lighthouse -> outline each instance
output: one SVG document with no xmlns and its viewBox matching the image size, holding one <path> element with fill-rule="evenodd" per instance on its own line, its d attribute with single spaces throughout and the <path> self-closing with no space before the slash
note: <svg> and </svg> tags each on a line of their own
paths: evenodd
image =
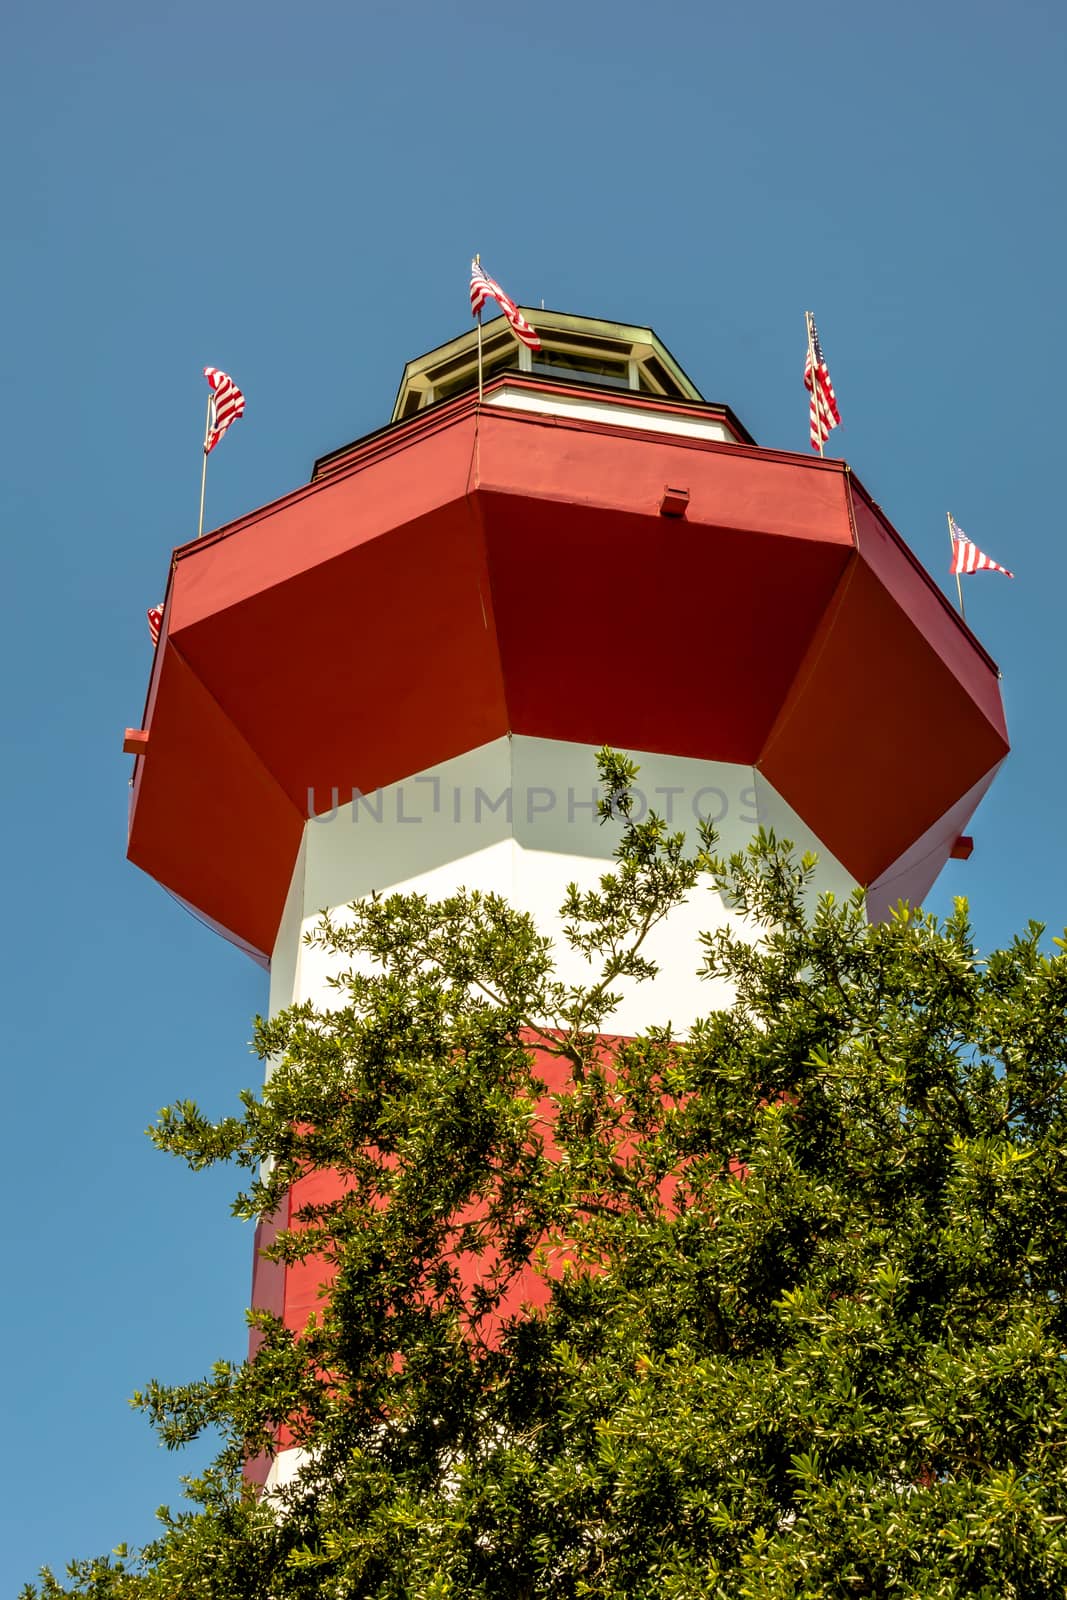
<svg viewBox="0 0 1067 1600">
<path fill-rule="evenodd" d="M 743 846 L 761 823 L 818 857 L 814 887 L 839 894 L 862 886 L 873 919 L 899 900 L 921 901 L 950 855 L 967 853 L 966 826 L 1009 749 L 996 666 L 845 462 L 760 447 L 726 403 L 705 400 L 652 329 L 532 309 L 542 348 L 519 345 L 503 318 L 445 344 L 405 366 L 390 420 L 377 431 L 319 459 L 306 486 L 175 551 L 142 727 L 127 739 L 135 755 L 128 857 L 269 970 L 271 1012 L 297 1001 L 330 1002 L 331 957 L 304 941 L 320 916 L 373 892 L 417 890 L 437 899 L 462 886 L 500 892 L 556 939 L 564 982 L 583 977 L 560 935 L 559 909 L 567 884 L 595 885 L 616 842 L 596 816 L 595 750 L 610 744 L 640 765 L 634 801 L 683 830 L 712 820 L 726 852 Z M 677 1036 L 722 998 L 694 976 L 694 935 L 736 915 L 706 894 L 675 911 L 653 934 L 659 978 L 624 992 L 612 1022 L 621 1034 L 668 1023 Z M 255 1298 L 299 1330 L 316 1304 L 315 1263 L 270 1269 L 257 1256 Z"/>
</svg>

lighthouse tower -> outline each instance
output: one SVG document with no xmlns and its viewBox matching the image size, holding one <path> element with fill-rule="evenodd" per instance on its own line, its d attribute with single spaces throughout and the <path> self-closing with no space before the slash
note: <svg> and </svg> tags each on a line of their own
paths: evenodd
<svg viewBox="0 0 1067 1600">
<path fill-rule="evenodd" d="M 963 830 L 1009 749 L 996 667 L 845 463 L 759 447 L 727 405 L 706 401 L 651 329 L 532 310 L 543 349 L 519 347 L 502 318 L 485 326 L 481 400 L 473 331 L 407 364 L 389 424 L 318 461 L 308 485 L 175 552 L 143 725 L 127 739 L 136 754 L 128 856 L 270 971 L 270 1009 L 328 997 L 329 957 L 302 942 L 323 908 L 339 908 L 372 891 L 419 890 L 437 898 L 461 886 L 497 890 L 554 934 L 566 883 L 593 884 L 616 840 L 596 819 L 594 750 L 608 743 L 640 763 L 636 809 L 653 808 L 679 829 L 710 816 L 727 851 L 744 845 L 760 822 L 818 855 L 818 889 L 865 888 L 872 918 L 900 899 L 921 900 L 949 856 L 969 850 Z M 693 934 L 733 915 L 706 894 L 657 929 L 661 978 L 625 995 L 614 1023 L 622 1033 L 668 1022 L 679 1033 L 718 998 L 694 978 Z M 316 1303 L 313 1264 L 270 1272 L 259 1262 L 256 1295 L 299 1329 Z"/>
</svg>

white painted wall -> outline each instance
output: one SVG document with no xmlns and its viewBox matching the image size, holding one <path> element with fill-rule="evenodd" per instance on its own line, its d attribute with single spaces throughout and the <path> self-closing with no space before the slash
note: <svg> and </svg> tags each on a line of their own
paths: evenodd
<svg viewBox="0 0 1067 1600">
<path fill-rule="evenodd" d="M 569 416 L 579 419 L 673 435 L 737 443 L 737 439 L 722 419 L 709 416 L 683 416 L 664 411 L 619 404 L 610 400 L 598 401 L 555 393 L 505 386 L 486 395 L 486 404 L 552 415 Z"/>
<path fill-rule="evenodd" d="M 508 736 L 307 822 L 272 960 L 270 1001 L 272 1012 L 297 999 L 335 1006 L 337 994 L 326 986 L 337 959 L 303 945 L 323 908 L 335 912 L 372 891 L 418 891 L 437 899 L 464 887 L 496 891 L 533 916 L 541 929 L 555 940 L 559 974 L 568 983 L 591 981 L 595 974 L 566 944 L 558 911 L 569 882 L 592 888 L 610 864 L 619 827 L 597 821 L 595 752 L 592 746 Z M 633 753 L 641 769 L 635 796 L 639 816 L 644 805 L 656 810 L 673 826 L 693 832 L 700 813 L 715 820 L 724 853 L 744 847 L 760 821 L 820 856 L 816 888 L 845 894 L 854 882 L 774 790 L 751 767 L 654 754 Z M 730 1000 L 728 994 L 694 975 L 700 956 L 697 933 L 738 921 L 706 883 L 651 935 L 646 950 L 662 969 L 653 983 L 627 986 L 610 1025 L 629 1034 L 651 1025 L 669 1025 L 680 1038 L 696 1017 Z"/>
</svg>

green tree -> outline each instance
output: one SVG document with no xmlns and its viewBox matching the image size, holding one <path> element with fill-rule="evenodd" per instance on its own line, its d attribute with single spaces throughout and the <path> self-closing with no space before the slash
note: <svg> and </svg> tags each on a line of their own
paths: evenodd
<svg viewBox="0 0 1067 1600">
<path fill-rule="evenodd" d="M 886 924 L 868 925 L 861 894 L 843 902 L 809 895 L 812 866 L 769 835 L 726 862 L 706 836 L 692 852 L 655 817 L 635 824 L 626 797 L 636 769 L 603 752 L 604 824 L 621 830 L 616 862 L 595 893 L 570 892 L 567 937 L 592 963 L 588 987 L 566 988 L 554 976 L 551 947 L 524 916 L 490 895 L 372 899 L 318 930 L 319 943 L 354 960 L 331 1011 L 300 1005 L 257 1027 L 257 1050 L 275 1066 L 265 1086 L 218 1123 L 187 1102 L 163 1112 L 152 1138 L 195 1168 L 230 1161 L 248 1173 L 236 1214 L 269 1215 L 292 1182 L 318 1168 L 342 1175 L 345 1192 L 275 1241 L 278 1259 L 321 1258 L 334 1287 L 301 1337 L 259 1312 L 257 1358 L 181 1388 L 153 1384 L 137 1399 L 170 1447 L 218 1428 L 221 1455 L 146 1551 L 73 1566 L 65 1583 L 48 1574 L 26 1596 L 137 1600 L 300 1600 L 304 1597 L 625 1596 L 783 1600 L 791 1596 L 1058 1597 L 1067 1592 L 1067 1325 L 1063 1299 L 1067 1210 L 1067 957 L 1042 953 L 1039 925 L 982 960 L 961 901 L 946 923 L 902 907 Z M 693 960 L 737 995 L 678 1042 L 656 1031 L 634 1040 L 601 1039 L 618 981 L 652 977 L 643 939 L 675 903 L 710 887 L 748 917 L 756 943 L 724 930 L 705 937 Z M 283 1422 L 308 1453 L 296 1482 L 267 1502 L 242 1485 L 242 1461 L 273 1443 Z M 543 1075 L 563 1063 L 561 1091 L 547 1097 Z M 543 1305 L 517 1304 L 535 1277 Z"/>
</svg>

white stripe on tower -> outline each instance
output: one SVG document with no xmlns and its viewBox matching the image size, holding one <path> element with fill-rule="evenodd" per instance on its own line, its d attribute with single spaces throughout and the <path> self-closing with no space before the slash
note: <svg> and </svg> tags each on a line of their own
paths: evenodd
<svg viewBox="0 0 1067 1600">
<path fill-rule="evenodd" d="M 562 977 L 569 982 L 588 980 L 588 968 L 567 948 L 558 911 L 570 881 L 591 889 L 608 866 L 618 837 L 618 825 L 601 825 L 596 814 L 597 780 L 593 747 L 513 735 L 501 739 L 336 809 L 327 793 L 314 796 L 315 819 L 308 822 L 272 960 L 271 1011 L 299 999 L 334 1004 L 327 982 L 338 960 L 302 944 L 322 908 L 339 909 L 373 891 L 406 890 L 440 898 L 464 887 L 495 891 L 534 916 L 540 928 L 554 938 Z M 855 881 L 752 766 L 633 752 L 641 769 L 635 793 L 636 816 L 651 808 L 695 839 L 698 813 L 715 821 L 724 853 L 745 847 L 760 821 L 820 857 L 815 888 L 847 894 Z M 611 1025 L 624 1033 L 668 1020 L 679 1032 L 718 1002 L 714 988 L 694 977 L 699 958 L 696 934 L 736 920 L 717 896 L 702 889 L 652 933 L 650 953 L 662 966 L 655 983 L 627 987 Z"/>
</svg>

